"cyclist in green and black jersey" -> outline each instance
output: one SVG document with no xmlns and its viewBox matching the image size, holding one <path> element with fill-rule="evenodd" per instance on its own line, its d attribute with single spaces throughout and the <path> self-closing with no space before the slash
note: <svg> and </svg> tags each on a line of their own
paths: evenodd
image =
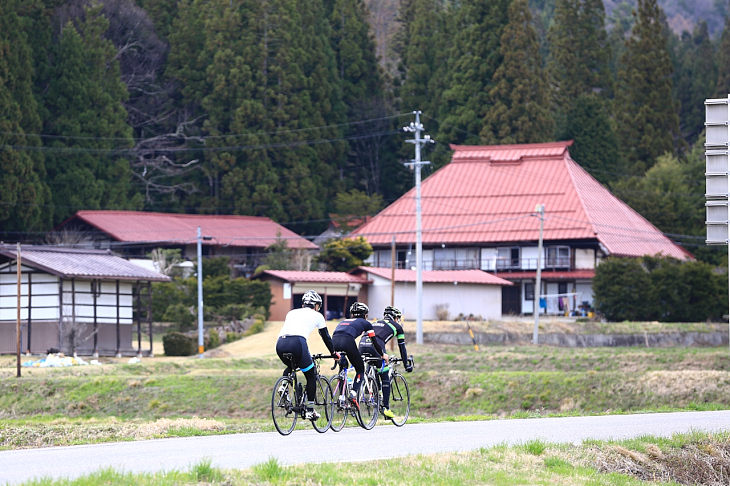
<svg viewBox="0 0 730 486">
<path fill-rule="evenodd" d="M 381 356 L 376 351 L 373 341 L 374 339 L 381 349 L 385 350 L 385 346 L 393 337 L 397 338 L 398 345 L 406 372 L 413 372 L 413 365 L 408 361 L 404 331 L 401 325 L 402 312 L 398 309 L 392 306 L 387 306 L 384 311 L 384 315 L 383 319 L 372 323 L 375 334 L 373 338 L 367 335 L 363 336 L 359 344 L 359 349 L 361 354 L 376 357 Z M 383 414 L 386 418 L 391 418 L 395 415 L 389 408 L 390 392 L 391 386 L 389 374 L 389 365 L 384 359 L 378 372 L 379 372 L 382 386 L 383 396 L 382 410 Z"/>
</svg>

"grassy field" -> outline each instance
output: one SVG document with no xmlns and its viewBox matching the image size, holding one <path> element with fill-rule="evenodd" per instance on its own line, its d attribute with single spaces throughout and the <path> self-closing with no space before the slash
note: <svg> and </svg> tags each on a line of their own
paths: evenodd
<svg viewBox="0 0 730 486">
<path fill-rule="evenodd" d="M 411 422 L 485 419 L 680 410 L 713 410 L 730 408 L 730 355 L 726 348 L 606 348 L 572 349 L 527 346 L 474 348 L 439 345 L 411 346 L 409 350 L 416 356 L 416 372 L 406 375 L 412 390 Z M 21 379 L 16 378 L 13 359 L 5 357 L 0 362 L 0 448 L 5 449 L 126 440 L 181 435 L 230 433 L 273 430 L 269 414 L 271 387 L 283 368 L 275 355 L 251 358 L 150 358 L 136 364 L 126 364 L 126 359 L 112 360 L 101 366 L 77 366 L 66 368 L 23 368 Z M 323 374 L 335 373 L 323 366 Z"/>
<path fill-rule="evenodd" d="M 595 441 L 578 444 L 552 444 L 537 440 L 510 447 L 505 445 L 458 453 L 412 456 L 375 462 L 359 462 L 335 465 L 314 463 L 285 467 L 273 459 L 246 470 L 223 470 L 212 467 L 209 459 L 193 465 L 188 470 L 149 474 L 132 474 L 108 469 L 73 480 L 41 480 L 23 483 L 27 486 L 54 485 L 62 486 L 129 485 L 189 485 L 198 484 L 235 486 L 240 485 L 414 485 L 432 484 L 443 485 L 486 484 L 500 486 L 516 485 L 613 486 L 634 486 L 659 482 L 669 485 L 689 484 L 726 485 L 730 466 L 730 437 L 726 434 L 691 433 L 675 435 L 671 438 L 645 437 L 617 442 Z"/>
</svg>

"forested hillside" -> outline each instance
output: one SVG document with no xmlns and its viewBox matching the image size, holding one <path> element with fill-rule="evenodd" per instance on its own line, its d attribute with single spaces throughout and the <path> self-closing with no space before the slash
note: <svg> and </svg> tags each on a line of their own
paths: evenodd
<svg viewBox="0 0 730 486">
<path fill-rule="evenodd" d="M 724 24 L 725 2 L 666 0 L 637 0 L 632 3 L 595 0 L 307 0 L 5 0 L 0 5 L 0 234 L 6 241 L 33 241 L 78 210 L 107 208 L 268 216 L 304 235 L 316 234 L 355 197 L 390 203 L 414 184 L 411 173 L 401 164 L 414 156 L 399 128 L 412 120 L 411 110 L 422 110 L 427 132 L 439 142 L 428 156 L 436 169 L 448 161 L 450 144 L 524 143 L 573 138 L 572 155 L 583 167 L 658 226 L 700 255 L 704 222 L 703 99 L 730 93 L 730 34 Z"/>
</svg>

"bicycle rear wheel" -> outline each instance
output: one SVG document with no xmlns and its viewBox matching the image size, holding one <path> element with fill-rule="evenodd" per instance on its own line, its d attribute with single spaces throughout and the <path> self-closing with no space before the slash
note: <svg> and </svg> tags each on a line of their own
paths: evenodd
<svg viewBox="0 0 730 486">
<path fill-rule="evenodd" d="M 394 417 L 390 419 L 393 423 L 395 425 L 399 427 L 404 425 L 408 419 L 410 408 L 410 395 L 407 383 L 403 375 L 396 373 L 391 378 L 390 410 L 394 413 Z"/>
<path fill-rule="evenodd" d="M 317 420 L 312 422 L 313 427 L 320 433 L 323 433 L 327 431 L 331 424 L 333 415 L 333 405 L 332 392 L 329 383 L 325 377 L 319 376 L 317 381 L 316 394 L 314 406 L 314 410 L 318 412 L 321 417 Z"/>
<path fill-rule="evenodd" d="M 330 427 L 334 432 L 338 432 L 343 429 L 348 415 L 348 406 L 346 381 L 341 379 L 339 375 L 334 375 L 330 381 L 330 385 L 333 396 L 333 404 L 332 419 Z"/>
<path fill-rule="evenodd" d="M 358 396 L 358 402 L 360 406 L 358 413 L 359 424 L 367 430 L 372 429 L 378 421 L 379 407 L 379 391 L 376 380 L 371 373 L 367 373 L 364 377 Z"/>
<path fill-rule="evenodd" d="M 293 381 L 288 376 L 282 376 L 277 381 L 272 392 L 271 407 L 272 418 L 278 432 L 282 435 L 289 435 L 293 430 L 295 426 L 297 418 L 297 414 L 294 409 L 295 404 L 292 402 L 292 398 L 296 396 L 293 385 Z"/>
</svg>

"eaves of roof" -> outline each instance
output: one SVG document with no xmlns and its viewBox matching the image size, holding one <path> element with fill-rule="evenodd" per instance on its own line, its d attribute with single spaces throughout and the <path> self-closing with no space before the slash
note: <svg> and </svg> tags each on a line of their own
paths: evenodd
<svg viewBox="0 0 730 486">
<path fill-rule="evenodd" d="M 356 276 L 346 272 L 328 272 L 267 270 L 253 276 L 252 278 L 258 279 L 268 275 L 290 283 L 330 283 L 347 284 L 351 283 L 364 284 L 371 283 L 368 279 Z"/>
<path fill-rule="evenodd" d="M 558 280 L 594 279 L 596 273 L 595 270 L 584 269 L 584 270 L 561 271 L 545 270 L 541 271 L 541 280 L 545 281 Z M 496 276 L 509 280 L 536 279 L 536 271 L 517 271 L 513 272 L 498 272 Z"/>
<path fill-rule="evenodd" d="M 512 283 L 504 279 L 481 270 L 474 269 L 472 270 L 434 270 L 422 272 L 422 282 L 427 283 L 453 283 L 473 284 L 510 286 Z M 353 271 L 368 273 L 386 279 L 391 279 L 392 271 L 390 268 L 379 268 L 362 266 Z M 416 282 L 417 274 L 416 270 L 395 269 L 395 282 Z"/>
<path fill-rule="evenodd" d="M 21 247 L 21 265 L 31 267 L 64 278 L 79 278 L 165 282 L 171 279 L 167 276 L 141 267 L 113 254 L 109 251 L 99 250 L 85 250 L 61 248 L 32 246 Z M 0 254 L 10 260 L 15 260 L 17 256 L 16 249 L 8 245 L 0 245 Z"/>
</svg>

